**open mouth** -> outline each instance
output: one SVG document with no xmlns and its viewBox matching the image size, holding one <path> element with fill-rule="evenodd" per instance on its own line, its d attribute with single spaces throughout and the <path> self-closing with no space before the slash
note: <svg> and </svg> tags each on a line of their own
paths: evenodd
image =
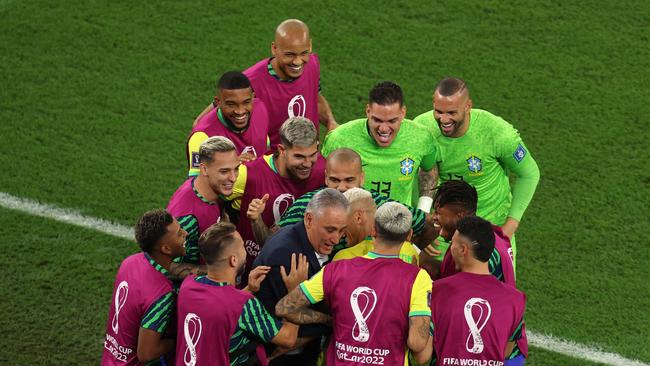
<svg viewBox="0 0 650 366">
<path fill-rule="evenodd" d="M 294 73 L 300 73 L 302 71 L 303 67 L 303 65 L 299 66 L 289 66 L 288 68 Z"/>
<path fill-rule="evenodd" d="M 232 120 L 233 122 L 239 124 L 245 124 L 248 118 L 248 114 L 243 114 L 245 115 L 237 116 L 232 116 Z"/>
<path fill-rule="evenodd" d="M 392 132 L 385 132 L 377 131 L 377 136 L 380 143 L 386 143 L 390 142 L 391 136 L 392 136 Z"/>
<path fill-rule="evenodd" d="M 454 132 L 453 131 L 454 123 L 452 122 L 447 122 L 449 123 L 445 123 L 441 124 L 441 129 L 442 127 L 443 132 L 448 133 Z"/>
</svg>

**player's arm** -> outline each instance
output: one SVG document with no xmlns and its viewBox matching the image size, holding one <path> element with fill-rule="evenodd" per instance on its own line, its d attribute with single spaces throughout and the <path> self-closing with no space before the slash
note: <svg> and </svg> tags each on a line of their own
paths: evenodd
<svg viewBox="0 0 650 366">
<path fill-rule="evenodd" d="M 175 340 L 162 337 L 167 327 L 171 321 L 171 317 L 174 310 L 174 295 L 171 291 L 163 295 L 150 305 L 147 311 L 141 320 L 138 337 L 137 354 L 138 360 L 143 364 L 157 359 L 173 350 L 175 346 Z"/>
<path fill-rule="evenodd" d="M 200 265 L 182 262 L 171 262 L 169 272 L 169 279 L 176 281 L 180 281 L 190 275 L 207 275 L 207 265 Z"/>
<path fill-rule="evenodd" d="M 199 161 L 198 157 L 200 145 L 206 140 L 208 139 L 208 135 L 205 132 L 199 131 L 193 133 L 188 140 L 187 146 L 188 160 L 188 168 L 189 166 L 188 176 L 195 176 L 199 174 Z"/>
<path fill-rule="evenodd" d="M 424 352 L 427 347 L 427 342 L 429 342 L 429 327 L 431 319 L 431 311 L 429 303 L 432 289 L 432 282 L 430 277 L 425 270 L 420 270 L 413 284 L 410 301 L 409 316 L 409 331 L 407 341 L 408 348 L 415 354 Z M 429 358 L 431 353 L 427 354 L 420 354 L 424 358 Z"/>
<path fill-rule="evenodd" d="M 326 127 L 327 131 L 330 131 L 339 126 L 335 119 L 332 112 L 328 102 L 323 95 L 319 94 L 318 97 L 318 108 L 319 120 L 322 125 Z"/>
<path fill-rule="evenodd" d="M 512 201 L 507 220 L 502 227 L 503 231 L 508 237 L 512 237 L 517 229 L 520 221 L 525 211 L 533 197 L 540 178 L 540 172 L 537 164 L 517 134 L 514 137 L 506 140 L 504 137 L 505 142 L 500 142 L 501 146 L 498 147 L 499 159 L 509 171 L 511 171 L 516 177 L 513 184 L 512 191 Z"/>
<path fill-rule="evenodd" d="M 328 315 L 311 309 L 310 305 L 317 303 L 324 299 L 323 282 L 323 274 L 324 268 L 310 279 L 302 283 L 290 292 L 277 303 L 275 308 L 276 316 L 282 317 L 296 324 L 313 324 L 317 323 L 324 324 L 330 324 L 332 318 Z"/>
<path fill-rule="evenodd" d="M 211 103 L 198 115 L 193 123 L 193 128 L 199 122 L 202 117 L 211 111 L 215 108 L 214 103 Z"/>
<path fill-rule="evenodd" d="M 257 298 L 251 298 L 244 306 L 238 322 L 238 327 L 244 331 L 254 335 L 266 343 L 271 343 L 285 347 L 293 347 L 296 341 L 298 333 L 298 326 L 287 321 L 282 322 L 271 315 Z"/>
<path fill-rule="evenodd" d="M 243 164 L 240 164 L 238 177 L 233 186 L 233 191 L 230 196 L 226 197 L 226 201 L 232 202 L 232 208 L 235 210 L 240 211 L 241 207 L 241 199 L 244 193 L 247 181 L 247 166 Z"/>
<path fill-rule="evenodd" d="M 420 168 L 419 173 L 420 200 L 419 203 L 418 208 L 422 210 L 426 213 L 429 213 L 432 205 L 433 196 L 437 185 L 438 179 L 438 169 L 437 165 L 435 165 L 428 170 Z M 429 198 L 425 201 L 430 201 L 429 205 L 422 206 L 422 198 Z"/>
</svg>

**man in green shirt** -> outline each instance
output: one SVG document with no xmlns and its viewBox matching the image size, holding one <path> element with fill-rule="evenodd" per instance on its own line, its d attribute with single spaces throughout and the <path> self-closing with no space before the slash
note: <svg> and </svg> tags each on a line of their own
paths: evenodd
<svg viewBox="0 0 650 366">
<path fill-rule="evenodd" d="M 533 196 L 540 177 L 538 166 L 522 140 L 517 130 L 505 120 L 486 111 L 473 108 L 468 89 L 464 81 L 452 77 L 441 80 L 435 89 L 433 97 L 433 110 L 416 117 L 414 122 L 429 129 L 439 144 L 445 159 L 439 165 L 440 182 L 456 179 L 461 179 L 475 187 L 478 193 L 478 206 L 476 214 L 501 227 L 503 231 L 511 240 L 514 258 L 516 254 L 514 236 L 524 212 Z M 509 182 L 510 171 L 517 177 L 512 188 Z"/>
<path fill-rule="evenodd" d="M 437 181 L 437 164 L 440 160 L 438 144 L 427 130 L 405 119 L 406 108 L 400 86 L 390 81 L 385 81 L 376 85 L 370 92 L 369 101 L 366 107 L 366 118 L 354 120 L 344 124 L 329 133 L 324 140 L 322 155 L 326 156 L 336 149 L 346 147 L 357 151 L 362 159 L 365 175 L 363 188 L 378 193 L 407 205 L 412 205 L 413 192 L 419 188 L 419 195 L 423 204 L 424 211 L 429 212 L 431 207 L 433 194 Z"/>
</svg>

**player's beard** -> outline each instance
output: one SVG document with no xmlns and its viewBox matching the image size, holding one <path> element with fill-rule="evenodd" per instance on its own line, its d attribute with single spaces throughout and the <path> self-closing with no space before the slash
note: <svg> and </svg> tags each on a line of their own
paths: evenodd
<svg viewBox="0 0 650 366">
<path fill-rule="evenodd" d="M 292 180 L 304 181 L 308 179 L 310 177 L 311 173 L 311 169 L 309 170 L 309 174 L 305 177 L 303 178 L 298 175 L 297 172 L 298 167 L 293 168 L 287 169 L 287 173 Z"/>
</svg>

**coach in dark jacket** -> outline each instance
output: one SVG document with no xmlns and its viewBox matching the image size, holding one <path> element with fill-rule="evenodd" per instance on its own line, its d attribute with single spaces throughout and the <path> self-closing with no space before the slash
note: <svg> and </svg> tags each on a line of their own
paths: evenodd
<svg viewBox="0 0 650 366">
<path fill-rule="evenodd" d="M 291 266 L 291 254 L 302 254 L 306 256 L 309 264 L 308 277 L 312 276 L 319 271 L 328 258 L 334 246 L 338 244 L 347 223 L 347 213 L 349 205 L 345 197 L 335 189 L 327 188 L 315 194 L 307 206 L 305 213 L 304 221 L 284 228 L 268 239 L 254 263 L 254 267 L 261 265 L 271 266 L 271 269 L 256 295 L 268 310 L 274 315 L 276 303 L 288 293 L 280 271 L 282 265 L 288 273 Z M 310 343 L 303 348 L 279 357 L 269 364 L 273 366 L 288 365 L 315 365 L 319 351 L 320 342 L 316 341 Z M 319 338 L 327 330 L 321 325 L 302 325 L 298 336 Z"/>
</svg>

